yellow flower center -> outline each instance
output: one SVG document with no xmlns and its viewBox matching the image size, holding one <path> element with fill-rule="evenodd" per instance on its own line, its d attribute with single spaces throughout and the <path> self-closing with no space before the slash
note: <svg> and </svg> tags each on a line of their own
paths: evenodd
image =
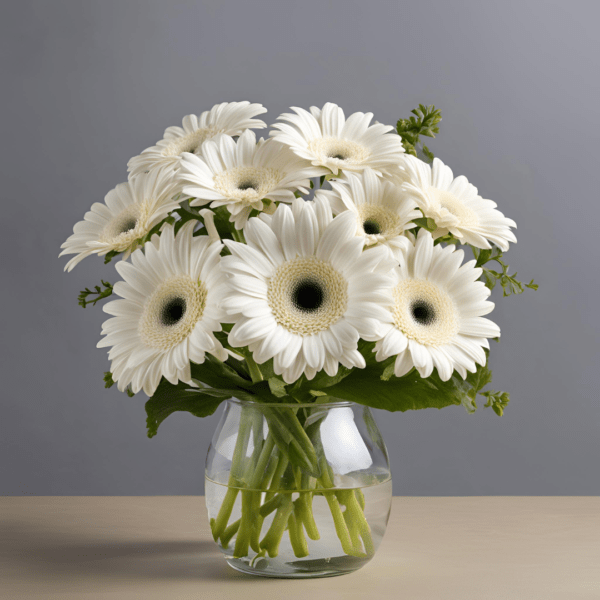
<svg viewBox="0 0 600 600">
<path fill-rule="evenodd" d="M 371 245 L 375 244 L 382 238 L 387 239 L 395 237 L 402 234 L 401 220 L 396 213 L 377 205 L 365 203 L 357 206 L 359 230 L 365 231 L 366 239 L 366 244 Z"/>
<path fill-rule="evenodd" d="M 327 329 L 342 317 L 347 307 L 347 283 L 345 278 L 328 263 L 313 257 L 293 259 L 281 265 L 270 280 L 268 286 L 268 302 L 276 321 L 291 332 L 302 335 L 310 335 Z"/>
<path fill-rule="evenodd" d="M 369 150 L 364 146 L 353 141 L 339 138 L 327 137 L 313 139 L 308 146 L 309 150 L 314 153 L 320 163 L 327 165 L 328 163 L 347 168 L 364 164 L 369 158 L 371 154 Z"/>
<path fill-rule="evenodd" d="M 479 221 L 476 213 L 468 207 L 455 195 L 447 191 L 432 187 L 429 190 L 429 195 L 433 200 L 438 213 L 443 217 L 449 213 L 457 218 L 459 226 L 471 227 L 477 225 Z"/>
<path fill-rule="evenodd" d="M 406 279 L 397 284 L 393 291 L 394 303 L 392 313 L 396 327 L 408 337 L 424 345 L 437 346 L 449 343 L 459 330 L 457 312 L 454 304 L 447 292 L 428 280 Z"/>
<path fill-rule="evenodd" d="M 214 175 L 213 180 L 216 188 L 225 198 L 237 200 L 242 203 L 248 205 L 252 204 L 266 197 L 270 191 L 274 189 L 282 178 L 282 174 L 277 170 L 270 168 L 244 167 L 235 167 Z"/>
<path fill-rule="evenodd" d="M 182 275 L 167 279 L 155 290 L 146 303 L 139 324 L 139 333 L 144 344 L 152 348 L 160 350 L 169 350 L 187 338 L 203 315 L 206 304 L 207 291 L 203 281 L 194 281 L 189 275 Z"/>
<path fill-rule="evenodd" d="M 163 156 L 168 157 L 180 156 L 183 152 L 189 152 L 194 153 L 201 145 L 204 141 L 215 136 L 215 135 L 221 131 L 213 127 L 206 128 L 200 128 L 193 132 L 178 138 L 171 140 L 170 142 L 162 151 Z"/>
<path fill-rule="evenodd" d="M 154 203 L 153 199 L 146 199 L 144 201 L 130 205 L 113 218 L 109 222 L 104 228 L 99 238 L 99 242 L 109 245 L 111 249 L 120 252 L 131 249 L 136 245 L 136 241 L 145 235 L 149 231 L 148 224 L 151 214 L 151 209 Z"/>
</svg>

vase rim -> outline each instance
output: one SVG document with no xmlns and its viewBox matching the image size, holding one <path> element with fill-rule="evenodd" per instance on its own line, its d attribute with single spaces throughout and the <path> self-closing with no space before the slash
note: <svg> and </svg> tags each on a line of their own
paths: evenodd
<svg viewBox="0 0 600 600">
<path fill-rule="evenodd" d="M 325 403 L 305 402 L 282 403 L 276 402 L 269 403 L 265 402 L 259 402 L 248 400 L 242 400 L 232 397 L 225 401 L 241 405 L 260 405 L 261 407 L 274 408 L 290 407 L 297 408 L 324 408 L 347 407 L 358 404 L 352 401 L 340 400 Z"/>
</svg>

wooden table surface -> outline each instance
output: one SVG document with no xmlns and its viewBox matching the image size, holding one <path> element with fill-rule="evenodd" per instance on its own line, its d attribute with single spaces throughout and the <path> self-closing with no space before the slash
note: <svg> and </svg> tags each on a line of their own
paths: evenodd
<svg viewBox="0 0 600 600">
<path fill-rule="evenodd" d="M 374 559 L 360 571 L 339 577 L 308 580 L 287 580 L 252 577 L 230 569 L 211 539 L 203 497 L 0 497 L 0 599 L 54 599 L 107 598 L 152 600 L 207 599 L 318 600 L 396 598 L 411 600 L 553 600 L 600 599 L 600 497 L 395 497 L 388 531 Z"/>
</svg>

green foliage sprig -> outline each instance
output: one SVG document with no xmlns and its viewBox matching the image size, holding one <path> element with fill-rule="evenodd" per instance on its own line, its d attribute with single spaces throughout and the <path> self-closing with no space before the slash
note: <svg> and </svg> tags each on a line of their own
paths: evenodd
<svg viewBox="0 0 600 600">
<path fill-rule="evenodd" d="M 502 416 L 504 408 L 506 407 L 510 400 L 510 395 L 506 392 L 486 391 L 481 393 L 481 395 L 487 397 L 488 401 L 483 407 L 491 407 L 497 415 Z"/>
<path fill-rule="evenodd" d="M 425 136 L 433 138 L 439 133 L 438 123 L 442 120 L 441 111 L 433 105 L 426 106 L 420 103 L 418 108 L 412 110 L 413 115 L 407 119 L 402 119 L 398 120 L 396 128 L 397 132 L 401 137 L 405 152 L 417 157 L 417 146 L 420 136 Z M 434 155 L 427 146 L 421 143 L 423 152 L 430 161 L 433 161 Z"/>
<path fill-rule="evenodd" d="M 476 266 L 482 268 L 483 272 L 481 279 L 490 290 L 494 289 L 497 282 L 499 282 L 503 289 L 503 296 L 508 296 L 523 293 L 525 288 L 537 290 L 539 286 L 535 283 L 533 279 L 528 283 L 523 283 L 516 279 L 518 273 L 508 275 L 509 265 L 503 261 L 503 251 L 494 245 L 492 249 L 481 249 L 471 246 L 476 262 Z M 490 269 L 484 266 L 488 263 L 494 261 L 500 266 L 501 271 Z"/>
<path fill-rule="evenodd" d="M 99 301 L 112 295 L 113 291 L 113 285 L 101 279 L 101 285 L 102 286 L 96 285 L 93 291 L 87 288 L 79 293 L 78 300 L 78 304 L 84 308 L 89 304 L 94 305 Z M 94 296 L 95 294 L 96 298 L 88 299 L 88 296 Z M 103 290 L 101 286 L 105 287 Z"/>
<path fill-rule="evenodd" d="M 112 372 L 108 371 L 104 373 L 104 376 L 105 388 L 110 389 L 115 383 L 112 377 Z"/>
</svg>

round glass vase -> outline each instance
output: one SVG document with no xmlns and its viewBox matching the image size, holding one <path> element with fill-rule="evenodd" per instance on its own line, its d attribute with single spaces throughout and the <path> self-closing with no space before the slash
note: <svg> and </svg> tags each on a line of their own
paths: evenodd
<svg viewBox="0 0 600 600">
<path fill-rule="evenodd" d="M 226 403 L 207 455 L 205 497 L 212 534 L 229 565 L 242 572 L 268 577 L 307 578 L 339 575 L 357 570 L 372 559 L 384 535 L 391 507 L 392 483 L 386 447 L 369 408 L 352 402 L 340 401 L 301 404 L 263 403 L 230 399 Z"/>
</svg>

